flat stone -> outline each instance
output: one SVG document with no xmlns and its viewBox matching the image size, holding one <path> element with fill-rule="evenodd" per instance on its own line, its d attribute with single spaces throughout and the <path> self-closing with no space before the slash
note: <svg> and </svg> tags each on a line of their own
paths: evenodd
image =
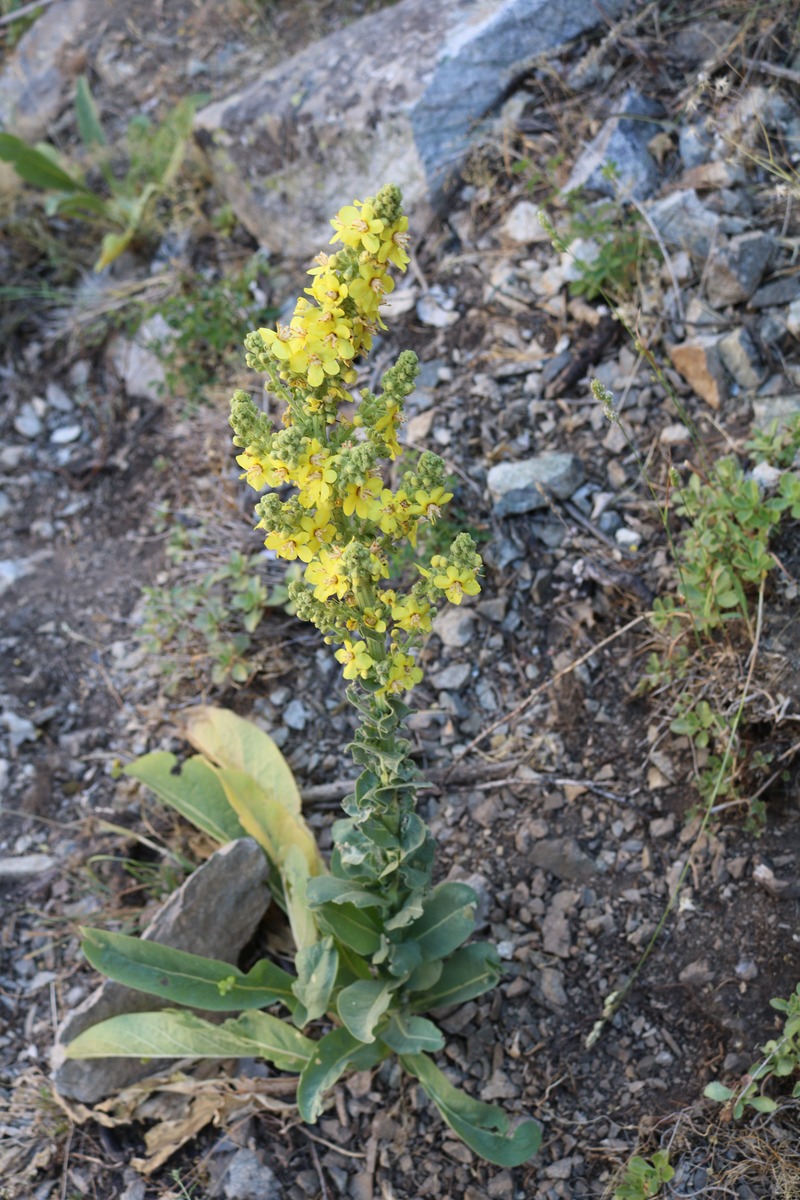
<svg viewBox="0 0 800 1200">
<path fill-rule="evenodd" d="M 561 971 L 554 968 L 545 967 L 540 969 L 537 980 L 537 989 L 541 996 L 542 1002 L 549 1007 L 556 1009 L 565 1007 L 568 1002 Z"/>
<path fill-rule="evenodd" d="M 0 880 L 7 881 L 20 881 L 32 878 L 42 874 L 54 868 L 57 864 L 56 859 L 45 853 L 34 853 L 0 858 Z"/>
<path fill-rule="evenodd" d="M 764 381 L 768 373 L 768 368 L 764 363 L 752 337 L 746 328 L 740 327 L 723 336 L 718 343 L 719 356 L 724 366 L 733 379 L 745 390 L 754 390 Z"/>
<path fill-rule="evenodd" d="M 226 1200 L 281 1200 L 282 1191 L 278 1178 L 269 1166 L 264 1162 L 262 1152 L 241 1148 L 234 1154 L 224 1175 L 223 1188 Z"/>
<path fill-rule="evenodd" d="M 166 376 L 162 363 L 156 353 L 150 347 L 154 344 L 169 344 L 173 337 L 173 332 L 164 318 L 157 314 L 141 324 L 133 339 L 117 334 L 110 341 L 106 351 L 107 358 L 123 385 L 128 396 L 134 398 L 156 400 L 163 398 Z"/>
<path fill-rule="evenodd" d="M 704 399 L 715 410 L 727 397 L 728 392 L 727 383 L 718 348 L 719 338 L 712 336 L 705 336 L 688 340 L 679 345 L 667 345 L 667 351 L 675 367 L 696 393 Z"/>
<path fill-rule="evenodd" d="M 429 675 L 430 684 L 438 690 L 449 691 L 458 691 L 469 679 L 472 666 L 468 663 L 459 663 L 450 665 Z"/>
<path fill-rule="evenodd" d="M 300 699 L 296 698 L 291 700 L 284 710 L 282 715 L 284 724 L 289 728 L 297 731 L 301 731 L 305 728 L 310 714 L 308 708 Z"/>
<path fill-rule="evenodd" d="M 705 259 L 717 234 L 720 221 L 719 216 L 701 202 L 693 189 L 681 189 L 648 205 L 648 215 L 668 246 L 677 246 L 696 258 Z"/>
<path fill-rule="evenodd" d="M 69 444 L 79 439 L 82 433 L 82 429 L 80 425 L 71 424 L 55 428 L 50 437 L 51 444 L 58 445 L 64 445 Z"/>
<path fill-rule="evenodd" d="M 490 469 L 487 476 L 487 484 L 494 503 L 495 514 L 500 516 L 537 510 L 548 506 L 550 494 L 558 499 L 568 499 L 584 481 L 584 471 L 581 461 L 574 454 L 554 452 L 539 455 L 532 458 L 497 464 Z"/>
<path fill-rule="evenodd" d="M 615 115 L 604 123 L 599 133 L 579 156 L 564 189 L 565 193 L 582 187 L 612 197 L 630 195 L 640 200 L 650 197 L 658 185 L 660 174 L 656 161 L 648 151 L 647 145 L 658 129 L 657 118 L 664 116 L 664 110 L 660 104 L 642 95 L 633 89 L 629 89 L 620 102 L 614 104 Z M 609 180 L 603 170 L 613 163 L 616 177 Z"/>
<path fill-rule="evenodd" d="M 529 854 L 529 859 L 532 864 L 563 880 L 585 883 L 597 873 L 597 865 L 581 848 L 574 837 L 566 836 L 562 838 L 546 838 L 535 843 Z"/>
<path fill-rule="evenodd" d="M 220 848 L 171 895 L 141 936 L 178 949 L 235 964 L 269 905 L 268 864 L 264 853 L 252 838 L 241 838 Z M 168 1065 L 170 1060 L 96 1059 L 66 1059 L 65 1048 L 80 1032 L 107 1018 L 126 1012 L 143 1012 L 170 1007 L 170 1002 L 106 980 L 87 1000 L 65 1018 L 57 1032 L 52 1062 L 54 1085 L 62 1095 L 90 1104 Z"/>
<path fill-rule="evenodd" d="M 560 909 L 551 907 L 542 923 L 543 946 L 545 953 L 554 955 L 565 959 L 569 957 L 571 942 L 571 934 L 568 920 L 565 913 Z"/>
<path fill-rule="evenodd" d="M 800 298 L 800 275 L 795 273 L 766 284 L 758 288 L 748 301 L 748 308 L 758 309 L 788 305 Z"/>
<path fill-rule="evenodd" d="M 41 434 L 43 427 L 41 420 L 30 403 L 24 403 L 18 415 L 14 418 L 13 427 L 17 433 L 30 440 L 34 440 Z"/>
<path fill-rule="evenodd" d="M 760 429 L 769 429 L 773 422 L 777 422 L 779 428 L 784 427 L 800 412 L 800 392 L 791 394 L 775 395 L 753 399 L 754 425 Z"/>
<path fill-rule="evenodd" d="M 50 126 L 64 108 L 67 96 L 82 59 L 76 52 L 87 44 L 92 26 L 98 21 L 105 6 L 101 0 L 61 0 L 48 6 L 44 20 L 36 20 L 22 37 L 0 73 L 0 127 L 32 143 L 40 140 L 48 134 Z"/>
<path fill-rule="evenodd" d="M 330 238 L 329 218 L 344 204 L 373 193 L 386 181 L 400 185 L 413 229 L 424 230 L 435 212 L 444 212 L 462 160 L 489 128 L 481 123 L 492 116 L 540 55 L 621 14 L 625 0 L 605 0 L 602 13 L 582 0 L 466 0 L 403 0 L 356 20 L 268 70 L 258 69 L 253 80 L 232 96 L 203 108 L 195 118 L 195 131 L 210 160 L 217 186 L 244 225 L 262 245 L 293 258 L 314 255 Z M 388 52 L 402 46 L 402 54 Z"/>
<path fill-rule="evenodd" d="M 520 245 L 550 241 L 550 236 L 543 228 L 538 218 L 539 207 L 526 199 L 517 202 L 507 214 L 500 226 L 500 232 L 502 236 Z"/>
<path fill-rule="evenodd" d="M 61 413 L 66 414 L 72 412 L 74 407 L 73 401 L 64 389 L 58 384 L 51 380 L 46 386 L 45 395 L 46 402 L 49 408 Z"/>
<path fill-rule="evenodd" d="M 476 615 L 473 611 L 462 606 L 450 605 L 437 615 L 433 622 L 433 631 L 448 648 L 462 648 L 470 644 L 474 637 Z"/>
<path fill-rule="evenodd" d="M 714 977 L 714 973 L 710 966 L 707 959 L 700 959 L 690 963 L 680 971 L 678 978 L 680 982 L 695 986 L 704 984 L 711 981 Z"/>
<path fill-rule="evenodd" d="M 713 306 L 723 306 L 740 303 L 749 299 L 758 286 L 776 247 L 776 242 L 771 236 L 759 231 L 751 231 L 732 238 L 727 244 L 716 247 L 709 261 L 706 278 L 706 295 Z"/>
</svg>

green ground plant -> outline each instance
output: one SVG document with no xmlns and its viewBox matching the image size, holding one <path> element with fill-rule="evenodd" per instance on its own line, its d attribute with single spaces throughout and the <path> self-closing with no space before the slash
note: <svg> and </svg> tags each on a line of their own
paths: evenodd
<svg viewBox="0 0 800 1200">
<path fill-rule="evenodd" d="M 791 521 L 800 519 L 800 468 L 795 468 L 800 447 L 800 419 L 798 415 L 782 428 L 775 424 L 767 431 L 757 431 L 746 447 L 749 466 L 733 455 L 720 459 L 704 476 L 694 471 L 686 481 L 676 470 L 670 475 L 674 514 L 688 523 L 673 541 L 680 591 L 656 601 L 651 621 L 661 647 L 649 655 L 640 689 L 671 696 L 671 732 L 687 736 L 706 761 L 696 776 L 702 802 L 724 798 L 730 803 L 745 802 L 741 780 L 770 768 L 771 755 L 757 750 L 748 753 L 735 719 L 740 688 L 738 682 L 715 692 L 711 655 L 742 636 L 751 647 L 755 644 L 766 581 L 779 564 L 771 548 L 777 534 Z M 756 798 L 750 806 L 750 817 L 759 822 L 764 808 Z M 725 754 L 728 762 L 723 777 L 718 774 Z"/>
<path fill-rule="evenodd" d="M 157 126 L 142 113 L 130 121 L 122 146 L 110 146 L 86 77 L 80 76 L 76 83 L 75 117 L 82 144 L 81 164 L 72 164 L 49 142 L 33 146 L 13 135 L 0 132 L 0 159 L 10 163 L 21 179 L 46 193 L 45 209 L 48 214 L 76 218 L 104 231 L 95 270 L 100 271 L 113 262 L 146 228 L 153 215 L 157 201 L 174 185 L 189 147 L 194 112 L 203 98 L 199 96 L 183 98 Z"/>
<path fill-rule="evenodd" d="M 675 1173 L 669 1162 L 669 1154 L 665 1151 L 656 1151 L 649 1160 L 635 1155 L 626 1165 L 624 1176 L 614 1192 L 614 1200 L 649 1200 L 660 1193 L 662 1185 L 672 1179 Z"/>
<path fill-rule="evenodd" d="M 241 270 L 216 278 L 203 278 L 187 272 L 180 276 L 177 291 L 146 312 L 145 316 L 160 314 L 172 331 L 172 337 L 151 341 L 150 346 L 165 366 L 165 392 L 184 397 L 187 413 L 210 400 L 210 392 L 223 378 L 228 379 L 241 349 L 241 329 L 273 316 L 254 295 L 254 288 L 264 268 L 264 258 L 256 252 Z"/>
<path fill-rule="evenodd" d="M 769 1002 L 773 1008 L 786 1014 L 783 1031 L 778 1038 L 767 1041 L 762 1048 L 763 1057 L 751 1067 L 734 1088 L 717 1081 L 710 1082 L 704 1090 L 704 1096 L 724 1106 L 724 1114 L 739 1121 L 748 1107 L 757 1113 L 771 1113 L 779 1107 L 776 1101 L 763 1090 L 774 1079 L 789 1081 L 800 1074 L 800 983 L 793 994 L 788 1000 L 774 998 Z M 800 1079 L 796 1079 L 791 1094 L 795 1098 L 800 1097 Z"/>
<path fill-rule="evenodd" d="M 260 842 L 272 865 L 273 891 L 285 908 L 295 944 L 294 975 L 266 958 L 244 973 L 229 965 L 118 934 L 87 929 L 84 944 L 88 959 L 108 976 L 191 1009 L 241 1013 L 218 1026 L 183 1008 L 115 1017 L 84 1032 L 67 1047 L 69 1056 L 191 1057 L 259 1056 L 296 1076 L 300 1117 L 313 1124 L 323 1111 L 326 1094 L 348 1068 L 368 1070 L 394 1054 L 432 1100 L 446 1123 L 478 1156 L 502 1166 L 519 1165 L 537 1152 L 542 1134 L 536 1121 L 522 1120 L 514 1129 L 506 1112 L 457 1089 L 431 1056 L 444 1048 L 444 1035 L 426 1013 L 479 996 L 497 984 L 500 958 L 489 942 L 470 942 L 478 897 L 463 882 L 434 883 L 435 841 L 415 807 L 419 779 L 400 727 L 409 712 L 403 697 L 423 676 L 414 656 L 429 632 L 437 604 L 478 594 L 481 560 L 466 532 L 418 566 L 418 578 L 404 591 L 387 586 L 390 560 L 405 540 L 418 545 L 421 526 L 435 522 L 450 499 L 442 460 L 426 452 L 393 490 L 385 485 L 381 465 L 401 454 L 396 434 L 419 368 L 415 354 L 405 350 L 381 378 L 381 391 L 350 394 L 356 358 L 367 353 L 381 322 L 380 302 L 395 287 L 388 267 L 406 268 L 407 223 L 398 188 L 387 185 L 373 198 L 345 206 L 332 221 L 339 251 L 319 255 L 289 325 L 256 330 L 245 339 L 248 365 L 266 374 L 268 389 L 286 404 L 282 425 L 277 431 L 245 391 L 233 394 L 231 422 L 244 474 L 255 490 L 272 489 L 255 508 L 269 548 L 286 561 L 303 563 L 303 578 L 289 587 L 299 617 L 317 626 L 343 669 L 348 697 L 360 720 L 350 751 L 361 772 L 332 830 L 334 851 L 326 864 L 300 811 L 300 795 L 290 770 L 269 736 L 229 712 L 203 708 L 185 714 L 186 736 L 199 753 L 178 771 L 175 756 L 160 752 L 127 769 L 221 843 L 247 833 Z M 278 1004 L 288 1012 L 288 1021 L 264 1011 Z"/>
</svg>

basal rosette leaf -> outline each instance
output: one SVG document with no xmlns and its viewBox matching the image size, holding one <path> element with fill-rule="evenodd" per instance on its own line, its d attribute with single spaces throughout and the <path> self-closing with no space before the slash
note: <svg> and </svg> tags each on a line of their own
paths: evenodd
<svg viewBox="0 0 800 1200">
<path fill-rule="evenodd" d="M 246 836 L 246 832 L 228 801 L 222 784 L 215 770 L 201 755 L 193 757 L 180 764 L 175 755 L 161 750 L 142 756 L 122 769 L 124 774 L 145 784 L 164 802 L 222 846 L 240 837 Z"/>
<path fill-rule="evenodd" d="M 388 1050 L 380 1041 L 366 1046 L 345 1028 L 338 1028 L 327 1034 L 316 1044 L 307 1065 L 303 1069 L 298 1086 L 297 1095 L 298 1109 L 303 1120 L 311 1124 L 316 1122 L 323 1108 L 325 1094 L 336 1082 L 348 1068 L 359 1070 L 369 1069 L 387 1056 Z"/>
</svg>

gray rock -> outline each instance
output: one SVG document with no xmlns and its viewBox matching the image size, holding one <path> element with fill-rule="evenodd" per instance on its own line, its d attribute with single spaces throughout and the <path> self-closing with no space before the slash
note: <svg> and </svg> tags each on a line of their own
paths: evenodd
<svg viewBox="0 0 800 1200">
<path fill-rule="evenodd" d="M 550 236 L 542 227 L 538 217 L 539 207 L 528 200 L 521 200 L 509 211 L 500 226 L 500 232 L 511 241 L 522 245 L 551 240 Z"/>
<path fill-rule="evenodd" d="M 761 429 L 769 429 L 773 422 L 777 422 L 779 427 L 785 427 L 791 419 L 800 414 L 800 393 L 776 395 L 755 399 L 753 403 L 754 421 L 755 426 Z"/>
<path fill-rule="evenodd" d="M 800 297 L 800 275 L 795 273 L 779 279 L 758 288 L 750 298 L 748 304 L 748 308 L 759 309 L 775 306 L 789 305 Z"/>
<path fill-rule="evenodd" d="M 567 500 L 583 481 L 584 471 L 580 460 L 573 454 L 555 452 L 542 454 L 529 459 L 497 464 L 488 471 L 487 484 L 494 503 L 495 514 L 500 516 L 531 511 L 547 507 L 550 495 Z"/>
<path fill-rule="evenodd" d="M 79 439 L 82 433 L 81 425 L 71 424 L 54 429 L 50 437 L 50 442 L 55 445 L 64 445 L 69 444 Z"/>
<path fill-rule="evenodd" d="M 41 557 L 41 552 L 28 558 L 20 559 L 0 559 L 0 596 L 19 580 L 32 572 L 36 561 Z"/>
<path fill-rule="evenodd" d="M 0 880 L 7 881 L 21 881 L 43 874 L 56 866 L 56 861 L 52 856 L 42 853 L 29 854 L 0 858 Z"/>
<path fill-rule="evenodd" d="M 568 920 L 565 911 L 560 905 L 556 905 L 557 895 L 542 922 L 543 948 L 546 953 L 565 959 L 569 957 L 571 945 L 571 934 Z"/>
<path fill-rule="evenodd" d="M 433 620 L 433 632 L 440 638 L 444 645 L 450 648 L 461 648 L 468 645 L 474 638 L 475 612 L 469 609 L 465 609 L 463 606 L 449 605 Z"/>
<path fill-rule="evenodd" d="M 796 299 L 789 304 L 786 314 L 786 324 L 788 331 L 796 337 L 800 337 L 800 299 Z"/>
<path fill-rule="evenodd" d="M 696 258 L 705 259 L 717 234 L 720 217 L 701 203 L 694 189 L 676 191 L 662 199 L 652 202 L 648 207 L 648 215 L 668 246 L 677 246 Z"/>
<path fill-rule="evenodd" d="M 537 989 L 540 994 L 542 1003 L 548 1007 L 555 1009 L 563 1008 L 567 1005 L 568 999 L 564 988 L 563 975 L 558 969 L 548 967 L 540 968 L 537 980 Z"/>
<path fill-rule="evenodd" d="M 155 344 L 168 343 L 172 340 L 173 333 L 164 318 L 157 314 L 141 324 L 133 340 L 118 333 L 112 338 L 106 351 L 107 358 L 123 385 L 128 396 L 134 398 L 157 400 L 162 397 L 166 378 L 164 369 L 158 356 L 151 347 Z"/>
<path fill-rule="evenodd" d="M 5 519 L 12 512 L 12 504 L 6 492 L 0 490 L 0 520 Z"/>
<path fill-rule="evenodd" d="M 459 663 L 450 665 L 438 671 L 432 673 L 429 677 L 431 684 L 439 690 L 459 690 L 468 681 L 471 671 L 470 663 Z"/>
<path fill-rule="evenodd" d="M 422 323 L 435 328 L 446 328 L 454 324 L 459 318 L 459 314 L 455 309 L 455 304 L 451 297 L 447 296 L 441 287 L 434 285 L 430 290 L 424 293 L 416 303 L 416 313 Z"/>
<path fill-rule="evenodd" d="M 8 733 L 12 746 L 17 748 L 27 741 L 35 741 L 38 736 L 37 729 L 30 719 L 19 716 L 9 708 L 0 714 L 0 724 L 4 725 Z"/>
<path fill-rule="evenodd" d="M 724 246 L 717 246 L 709 261 L 706 279 L 706 295 L 713 306 L 724 306 L 745 301 L 755 292 L 774 251 L 776 243 L 772 237 L 760 231 L 752 231 L 733 238 Z"/>
<path fill-rule="evenodd" d="M 43 426 L 41 420 L 30 403 L 23 404 L 19 413 L 14 419 L 13 426 L 17 433 L 30 440 L 34 440 L 41 434 Z"/>
<path fill-rule="evenodd" d="M 590 144 L 578 157 L 564 190 L 568 192 L 581 187 L 613 197 L 630 195 L 640 200 L 649 197 L 659 184 L 659 170 L 655 160 L 647 149 L 647 144 L 658 130 L 657 119 L 665 114 L 660 104 L 631 89 L 615 107 L 615 115 L 607 121 Z M 603 171 L 612 164 L 616 175 L 614 180 L 607 178 Z"/>
<path fill-rule="evenodd" d="M 234 964 L 268 907 L 270 897 L 267 886 L 268 862 L 254 839 L 241 838 L 219 849 L 171 895 L 145 931 L 142 938 Z M 143 1012 L 169 1007 L 169 1002 L 107 980 L 60 1024 L 53 1053 L 53 1081 L 60 1094 L 89 1104 L 165 1067 L 165 1060 L 102 1059 L 74 1060 L 65 1058 L 65 1048 L 79 1033 L 100 1021 L 125 1012 Z"/>
<path fill-rule="evenodd" d="M 300 699 L 294 698 L 286 707 L 283 712 L 283 723 L 289 728 L 298 731 L 302 731 L 305 727 L 307 723 L 309 715 L 308 709 Z"/>
<path fill-rule="evenodd" d="M 241 221 L 264 246 L 298 258 L 313 254 L 330 239 L 329 217 L 354 197 L 363 198 L 390 180 L 401 186 L 413 228 L 424 228 L 435 210 L 442 211 L 463 157 L 481 136 L 481 123 L 495 111 L 541 54 L 598 25 L 600 12 L 583 0 L 474 0 L 403 0 L 399 3 L 363 17 L 265 72 L 233 95 L 198 112 L 194 128 L 211 161 L 217 184 Z M 623 11 L 623 0 L 605 0 L 602 14 L 611 20 Z M 402 55 L 386 52 L 402 45 Z"/>
<path fill-rule="evenodd" d="M 22 37 L 0 73 L 0 127 L 31 143 L 41 139 L 48 133 L 50 125 L 61 112 L 79 60 L 74 51 L 87 43 L 91 26 L 96 22 L 104 5 L 101 0 L 63 0 L 48 7 L 44 20 L 37 20 Z"/>
<path fill-rule="evenodd" d="M 769 371 L 763 361 L 752 337 L 746 328 L 740 327 L 723 336 L 718 343 L 719 356 L 726 369 L 735 381 L 744 389 L 753 390 L 763 383 Z"/>
<path fill-rule="evenodd" d="M 234 1154 L 223 1178 L 223 1187 L 226 1200 L 281 1200 L 282 1192 L 280 1184 L 272 1169 L 263 1161 L 263 1154 L 253 1150 L 242 1148 Z"/>
<path fill-rule="evenodd" d="M 65 414 L 72 412 L 74 407 L 73 403 L 70 397 L 60 385 L 52 381 L 47 384 L 45 392 L 45 397 L 48 407 L 60 413 Z"/>
<path fill-rule="evenodd" d="M 694 125 L 682 125 L 679 131 L 679 153 L 686 169 L 690 169 L 708 161 L 713 148 L 713 139 L 711 134 L 704 123 Z"/>
<path fill-rule="evenodd" d="M 532 848 L 529 855 L 531 863 L 560 879 L 574 882 L 587 883 L 598 871 L 597 865 L 581 848 L 574 837 L 567 836 L 562 838 L 546 838 L 537 842 Z"/>
</svg>

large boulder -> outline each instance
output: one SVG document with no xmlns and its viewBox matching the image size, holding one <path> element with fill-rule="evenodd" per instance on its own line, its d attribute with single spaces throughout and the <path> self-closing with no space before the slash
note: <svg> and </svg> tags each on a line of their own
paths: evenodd
<svg viewBox="0 0 800 1200">
<path fill-rule="evenodd" d="M 264 246 L 297 259 L 311 255 L 330 239 L 329 217 L 344 204 L 376 192 L 385 181 L 400 184 L 414 228 L 421 229 L 441 210 L 466 153 L 481 134 L 481 123 L 494 113 L 539 56 L 601 23 L 600 8 L 580 0 L 437 0 L 404 0 L 355 22 L 267 71 L 233 95 L 198 112 L 194 128 L 211 161 L 217 184 L 242 222 Z M 624 9 L 624 0 L 604 0 L 602 15 L 611 20 Z"/>
<path fill-rule="evenodd" d="M 270 903 L 267 859 L 252 838 L 241 838 L 220 848 L 171 895 L 142 936 L 174 948 L 235 964 Z M 85 1029 L 118 1014 L 148 1011 L 169 1007 L 169 1002 L 106 979 L 92 995 L 64 1019 L 57 1032 L 53 1056 L 53 1082 L 61 1095 L 90 1104 L 166 1066 L 165 1061 L 121 1058 L 74 1060 L 65 1057 L 67 1045 Z"/>
</svg>

